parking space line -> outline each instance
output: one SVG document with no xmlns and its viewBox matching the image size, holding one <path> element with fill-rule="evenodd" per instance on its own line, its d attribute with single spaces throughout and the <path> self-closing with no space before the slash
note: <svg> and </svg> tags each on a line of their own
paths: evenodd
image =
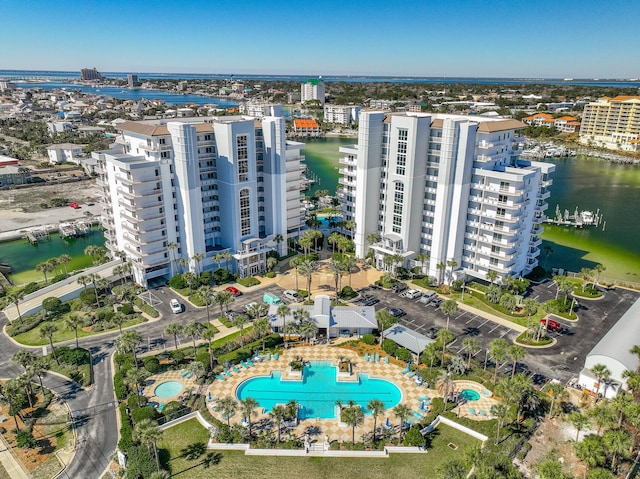
<svg viewBox="0 0 640 479">
<path fill-rule="evenodd" d="M 485 321 L 478 326 L 478 328 L 480 328 L 489 322 L 489 321 L 487 318 Z"/>
<path fill-rule="evenodd" d="M 491 333 L 497 329 L 501 327 L 501 325 L 497 324 L 499 325 L 497 325 L 488 332 Z"/>
<path fill-rule="evenodd" d="M 465 311 L 464 312 L 455 318 L 457 320 L 469 312 Z"/>
<path fill-rule="evenodd" d="M 478 318 L 478 317 L 479 316 L 475 315 L 470 318 L 472 319 L 467 320 L 465 324 L 468 324 Z"/>
<path fill-rule="evenodd" d="M 506 335 L 512 330 L 508 329 L 506 331 L 502 333 L 499 337 L 502 338 Z"/>
</svg>

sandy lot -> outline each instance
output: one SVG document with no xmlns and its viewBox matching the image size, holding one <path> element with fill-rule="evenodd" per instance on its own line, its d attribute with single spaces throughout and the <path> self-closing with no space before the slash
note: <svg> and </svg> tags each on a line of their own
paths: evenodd
<svg viewBox="0 0 640 479">
<path fill-rule="evenodd" d="M 70 183 L 36 186 L 30 188 L 0 191 L 0 235 L 5 237 L 9 233 L 21 231 L 35 226 L 56 225 L 60 222 L 81 219 L 87 219 L 101 214 L 101 207 L 97 201 L 100 197 L 100 190 L 93 179 Z M 57 197 L 62 197 L 76 202 L 80 205 L 80 209 L 73 209 L 68 206 L 56 208 L 42 208 L 41 204 Z"/>
</svg>

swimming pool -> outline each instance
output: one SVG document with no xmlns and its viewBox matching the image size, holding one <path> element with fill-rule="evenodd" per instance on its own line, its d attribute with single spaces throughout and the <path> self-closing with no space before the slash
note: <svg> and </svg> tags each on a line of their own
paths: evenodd
<svg viewBox="0 0 640 479">
<path fill-rule="evenodd" d="M 358 382 L 336 382 L 336 367 L 327 362 L 311 362 L 309 366 L 305 366 L 303 373 L 303 381 L 281 381 L 281 372 L 275 370 L 271 376 L 255 377 L 247 380 L 240 384 L 236 392 L 238 399 L 243 400 L 248 397 L 254 398 L 265 411 L 269 411 L 277 404 L 282 404 L 294 399 L 300 406 L 299 415 L 300 419 L 315 418 L 335 418 L 335 411 L 336 401 L 346 404 L 351 400 L 362 407 L 364 412 L 368 413 L 366 406 L 371 399 L 378 399 L 382 401 L 386 408 L 391 408 L 399 403 L 402 395 L 400 389 L 393 383 L 385 380 L 369 378 L 368 374 L 360 374 Z"/>
<path fill-rule="evenodd" d="M 477 391 L 469 389 L 463 389 L 460 394 L 462 398 L 463 398 L 468 401 L 476 401 L 480 399 L 480 395 Z"/>
<path fill-rule="evenodd" d="M 160 398 L 166 398 L 170 397 L 175 396 L 180 393 L 183 387 L 181 383 L 177 381 L 168 381 L 162 383 L 156 387 L 154 391 L 154 395 Z"/>
</svg>

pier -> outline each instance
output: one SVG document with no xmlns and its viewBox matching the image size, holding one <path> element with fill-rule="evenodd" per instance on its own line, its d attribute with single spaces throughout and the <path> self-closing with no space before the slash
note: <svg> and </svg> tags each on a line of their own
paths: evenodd
<svg viewBox="0 0 640 479">
<path fill-rule="evenodd" d="M 75 222 L 70 222 L 60 223 L 58 228 L 62 238 L 83 236 L 89 233 L 90 225 L 83 221 L 77 221 Z"/>
<path fill-rule="evenodd" d="M 595 214 L 591 211 L 579 211 L 577 206 L 573 214 L 569 214 L 569 210 L 565 209 L 563 213 L 557 204 L 555 212 L 555 217 L 550 217 L 545 220 L 545 223 L 555 224 L 562 226 L 572 226 L 577 228 L 581 228 L 587 226 L 593 226 L 597 227 L 601 224 L 603 224 L 603 231 L 606 222 L 603 222 L 603 216 L 598 208 Z"/>
<path fill-rule="evenodd" d="M 35 245 L 41 240 L 50 240 L 49 232 L 47 228 L 33 228 L 33 229 L 26 231 L 26 238 L 30 243 Z"/>
</svg>

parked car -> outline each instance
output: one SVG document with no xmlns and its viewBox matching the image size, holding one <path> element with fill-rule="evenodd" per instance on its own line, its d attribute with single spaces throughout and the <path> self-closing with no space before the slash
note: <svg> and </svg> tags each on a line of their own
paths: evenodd
<svg viewBox="0 0 640 479">
<path fill-rule="evenodd" d="M 400 282 L 395 284 L 391 287 L 391 291 L 395 293 L 398 293 L 403 291 L 407 289 L 408 287 L 406 283 L 404 283 Z"/>
<path fill-rule="evenodd" d="M 421 291 L 420 291 L 416 289 L 410 289 L 403 293 L 405 298 L 411 299 L 415 299 L 421 297 L 422 295 Z"/>
<path fill-rule="evenodd" d="M 444 301 L 444 299 L 437 297 L 439 298 L 434 299 L 429 305 L 435 308 L 438 308 Z"/>
<path fill-rule="evenodd" d="M 389 311 L 390 315 L 394 317 L 401 317 L 405 315 L 406 314 L 403 309 L 397 308 L 390 308 Z"/>
<path fill-rule="evenodd" d="M 257 302 L 251 302 L 244 305 L 245 312 L 246 310 L 247 312 L 247 313 L 252 309 L 254 305 L 257 305 Z"/>
<path fill-rule="evenodd" d="M 241 295 L 242 294 L 236 287 L 232 286 L 229 286 L 225 288 L 226 291 L 230 293 L 234 296 L 236 297 Z"/>
<path fill-rule="evenodd" d="M 292 290 L 285 290 L 282 295 L 285 299 L 287 299 L 291 301 L 297 302 L 301 301 L 301 296 L 296 291 Z"/>
<path fill-rule="evenodd" d="M 432 290 L 431 291 L 425 292 L 419 300 L 419 302 L 426 304 L 429 304 L 433 299 L 437 298 L 436 292 Z"/>
<path fill-rule="evenodd" d="M 546 323 L 546 328 L 549 330 L 556 332 L 561 332 L 563 328 L 561 324 L 557 321 L 549 319 L 541 319 L 539 323 L 544 324 Z"/>
<path fill-rule="evenodd" d="M 179 301 L 175 299 L 171 299 L 170 302 L 170 306 L 173 313 L 177 314 L 182 312 L 182 305 Z"/>
<path fill-rule="evenodd" d="M 425 335 L 429 338 L 432 339 L 436 339 L 439 331 L 440 331 L 440 328 L 434 327 L 433 327 L 428 330 L 427 331 Z"/>
</svg>

